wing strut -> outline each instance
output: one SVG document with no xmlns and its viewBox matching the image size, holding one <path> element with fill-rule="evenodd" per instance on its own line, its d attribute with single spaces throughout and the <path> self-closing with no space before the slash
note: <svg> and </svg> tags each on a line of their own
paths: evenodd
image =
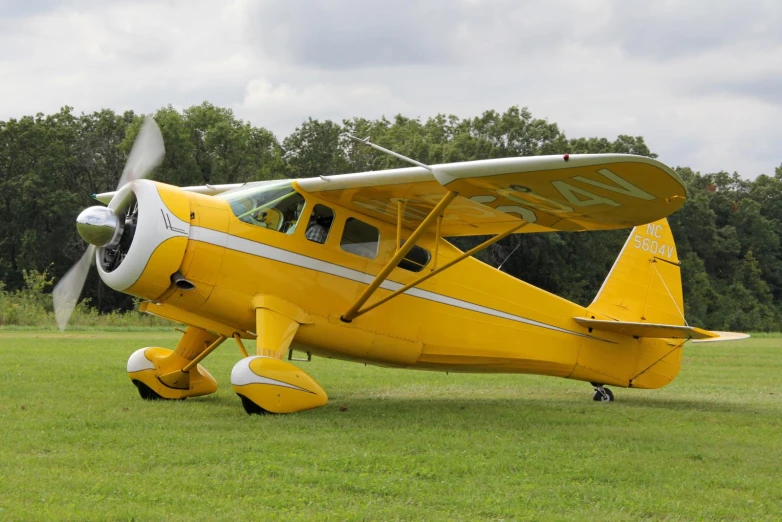
<svg viewBox="0 0 782 522">
<path fill-rule="evenodd" d="M 398 251 L 402 243 L 402 237 L 401 239 L 402 231 L 402 222 L 406 201 L 402 199 L 397 201 L 397 207 L 398 212 L 397 221 L 397 235 L 396 240 L 395 251 Z"/>
<path fill-rule="evenodd" d="M 418 240 L 436 218 L 442 214 L 445 209 L 453 200 L 458 194 L 454 191 L 449 191 L 437 204 L 403 245 L 397 249 L 395 254 L 392 258 L 380 272 L 357 300 L 341 318 L 345 322 L 350 322 L 359 315 L 360 309 L 388 276 L 391 272 L 402 260 L 416 244 Z"/>
<path fill-rule="evenodd" d="M 395 297 L 418 285 L 467 258 L 488 247 L 529 224 L 526 221 L 515 225 L 506 231 L 487 240 L 475 247 L 469 250 L 442 266 L 406 285 L 389 295 L 366 307 L 354 313 L 353 318 L 357 317 L 364 314 L 385 303 Z"/>
<path fill-rule="evenodd" d="M 359 298 L 340 319 L 345 322 L 350 322 L 357 317 L 381 305 L 400 294 L 416 286 L 452 266 L 515 232 L 530 223 L 524 221 L 515 225 L 506 231 L 493 237 L 438 268 L 437 264 L 443 212 L 459 193 L 450 190 L 420 224 L 413 234 L 401 246 L 402 215 L 404 211 L 405 201 L 398 200 L 397 233 L 396 253 L 365 290 Z M 362 307 L 386 279 L 391 272 L 408 253 L 435 219 L 437 220 L 436 240 L 433 271 L 421 277 L 365 308 Z M 347 138 L 430 171 L 438 182 L 444 186 L 449 181 L 447 173 L 441 171 L 370 142 L 369 138 L 361 139 L 346 133 Z"/>
<path fill-rule="evenodd" d="M 438 219 L 437 231 L 438 235 L 437 240 L 439 242 L 440 223 L 439 219 L 447 207 L 459 193 L 449 189 L 448 192 L 432 210 L 408 239 L 401 246 L 402 221 L 405 204 L 403 200 L 398 201 L 397 232 L 396 253 L 357 300 L 341 318 L 345 322 L 350 322 L 358 315 L 361 308 L 399 263 L 404 258 L 435 219 Z M 344 134 L 349 139 L 430 171 L 439 182 L 444 185 L 443 181 L 447 179 L 447 175 L 427 165 L 370 142 L 369 137 L 362 139 L 350 134 Z"/>
</svg>

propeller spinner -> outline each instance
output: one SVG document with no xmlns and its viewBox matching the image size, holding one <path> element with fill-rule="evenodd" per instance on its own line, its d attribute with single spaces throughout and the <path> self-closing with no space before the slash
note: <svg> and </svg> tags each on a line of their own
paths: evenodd
<svg viewBox="0 0 782 522">
<path fill-rule="evenodd" d="M 124 228 L 124 223 L 110 208 L 99 206 L 94 206 L 86 209 L 80 213 L 76 220 L 78 233 L 87 243 L 99 247 L 109 247 L 116 246 L 121 239 Z"/>
<path fill-rule="evenodd" d="M 158 126 L 152 117 L 146 117 L 132 148 L 117 187 L 118 191 L 107 207 L 96 206 L 85 209 L 77 218 L 77 229 L 81 237 L 90 244 L 84 254 L 63 277 L 53 290 L 53 296 L 55 316 L 58 327 L 61 331 L 65 329 L 86 281 L 87 275 L 95 257 L 96 248 L 116 246 L 121 240 L 125 223 L 125 213 L 132 200 L 132 191 L 119 189 L 135 180 L 146 178 L 163 160 L 165 151 L 162 134 Z"/>
</svg>

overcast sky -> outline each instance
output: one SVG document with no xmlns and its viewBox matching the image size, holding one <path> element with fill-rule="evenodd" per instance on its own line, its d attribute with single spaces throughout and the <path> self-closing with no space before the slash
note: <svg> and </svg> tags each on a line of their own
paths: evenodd
<svg viewBox="0 0 782 522">
<path fill-rule="evenodd" d="M 438 112 L 473 117 L 488 109 L 503 111 L 512 105 L 527 106 L 534 116 L 558 123 L 569 137 L 596 136 L 615 139 L 618 134 L 639 135 L 670 166 L 689 166 L 701 172 L 736 171 L 749 179 L 782 165 L 782 1 L 657 0 L 503 1 L 458 0 L 198 1 L 0 0 L 0 121 L 39 112 L 51 113 L 68 104 L 81 113 L 106 108 L 149 113 L 169 103 L 179 109 L 206 101 L 233 109 L 238 117 L 267 128 L 282 139 L 307 118 L 332 119 L 402 115 L 425 118 Z"/>
</svg>

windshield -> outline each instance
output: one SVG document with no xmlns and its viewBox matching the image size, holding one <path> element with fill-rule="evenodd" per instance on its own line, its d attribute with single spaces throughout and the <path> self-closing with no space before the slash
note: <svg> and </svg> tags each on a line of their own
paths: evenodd
<svg viewBox="0 0 782 522">
<path fill-rule="evenodd" d="M 241 221 L 261 227 L 290 234 L 294 231 L 304 205 L 304 198 L 294 190 L 290 181 L 266 181 L 243 186 L 216 196 L 227 201 L 234 213 Z"/>
</svg>

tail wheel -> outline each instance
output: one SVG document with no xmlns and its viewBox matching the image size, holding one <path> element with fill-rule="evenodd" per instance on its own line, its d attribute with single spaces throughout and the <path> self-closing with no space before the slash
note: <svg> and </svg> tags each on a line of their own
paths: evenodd
<svg viewBox="0 0 782 522">
<path fill-rule="evenodd" d="M 613 392 L 609 389 L 601 386 L 595 386 L 595 391 L 593 397 L 593 401 L 602 402 L 614 402 L 614 396 Z"/>
</svg>

